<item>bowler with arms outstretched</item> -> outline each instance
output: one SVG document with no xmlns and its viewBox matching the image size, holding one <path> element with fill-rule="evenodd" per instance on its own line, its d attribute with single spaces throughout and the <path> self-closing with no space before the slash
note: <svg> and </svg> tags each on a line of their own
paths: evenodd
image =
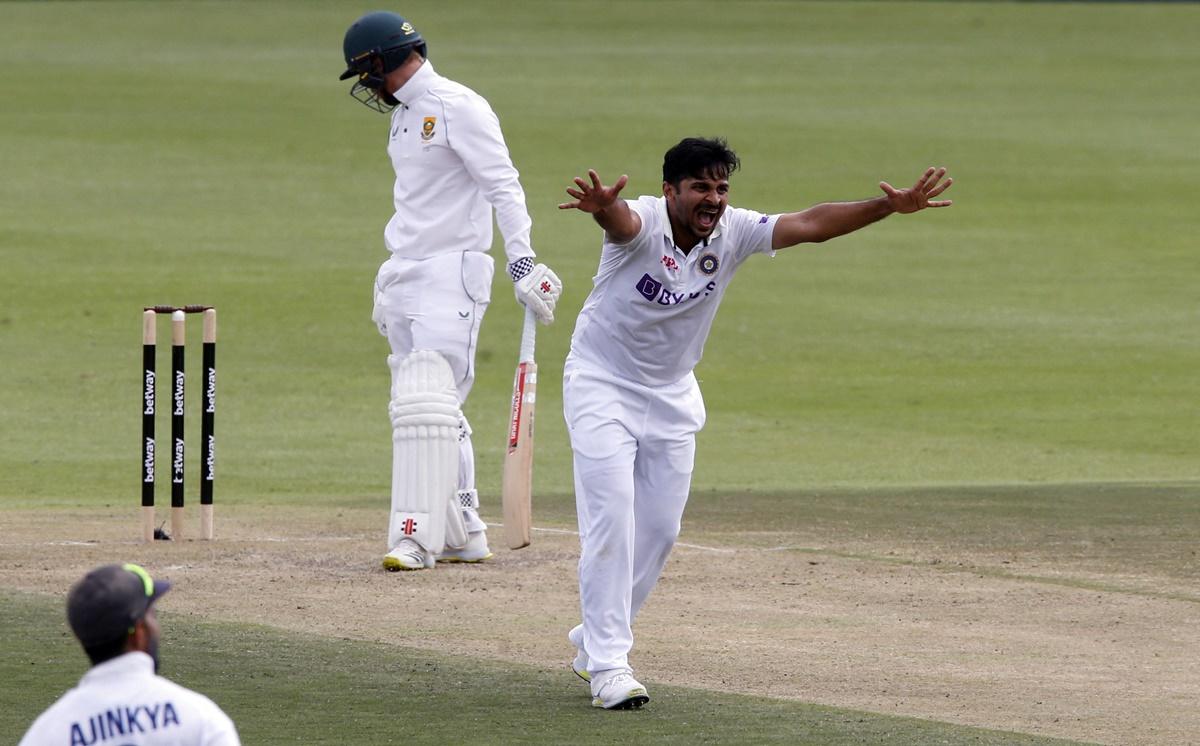
<svg viewBox="0 0 1200 746">
<path fill-rule="evenodd" d="M 767 214 L 729 206 L 730 178 L 740 161 L 721 139 L 686 138 L 665 153 L 661 196 L 620 199 L 627 176 L 606 187 L 594 170 L 566 191 L 574 199 L 558 207 L 588 212 L 604 230 L 599 269 L 576 324 L 564 370 L 563 406 L 572 448 L 581 554 L 579 576 L 582 622 L 567 635 L 577 652 L 571 668 L 590 685 L 594 706 L 612 709 L 640 707 L 650 699 L 645 687 L 635 679 L 627 657 L 633 645 L 632 622 L 657 581 L 678 534 L 692 476 L 696 434 L 705 422 L 705 406 L 693 371 L 702 354 L 717 308 L 737 269 L 749 258 L 802 243 L 821 242 L 862 228 L 893 214 L 949 206 L 951 201 L 934 199 L 952 185 L 943 168 L 926 170 L 911 188 L 897 189 L 881 181 L 882 196 L 857 202 L 823 203 L 792 214 Z"/>
</svg>

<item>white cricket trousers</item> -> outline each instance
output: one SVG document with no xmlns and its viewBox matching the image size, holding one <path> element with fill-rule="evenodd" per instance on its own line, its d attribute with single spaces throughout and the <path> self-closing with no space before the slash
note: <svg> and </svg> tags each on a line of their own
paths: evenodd
<svg viewBox="0 0 1200 746">
<path fill-rule="evenodd" d="M 433 350 L 442 354 L 449 362 L 455 378 L 460 406 L 464 403 L 473 385 L 478 334 L 490 297 L 495 262 L 490 255 L 475 250 L 438 255 L 422 260 L 406 259 L 393 256 L 381 265 L 376 278 L 373 317 L 388 340 L 392 354 L 403 357 L 415 350 Z M 464 418 L 460 449 L 458 490 L 475 490 L 474 455 L 469 426 Z M 474 510 L 464 510 L 468 532 L 485 530 L 486 526 Z"/>
<path fill-rule="evenodd" d="M 705 407 L 693 373 L 668 386 L 650 388 L 568 359 L 564 376 L 564 412 L 574 455 L 574 476 L 581 549 L 579 577 L 585 648 L 591 673 L 628 667 L 628 655 L 633 645 L 632 622 L 655 585 L 679 533 L 694 466 L 695 436 L 705 422 Z"/>
</svg>

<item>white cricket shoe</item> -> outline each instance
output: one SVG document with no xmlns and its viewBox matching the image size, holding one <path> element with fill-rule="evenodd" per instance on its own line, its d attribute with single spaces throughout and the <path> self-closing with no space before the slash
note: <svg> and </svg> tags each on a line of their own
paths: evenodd
<svg viewBox="0 0 1200 746">
<path fill-rule="evenodd" d="M 440 562 L 457 563 L 476 563 L 484 561 L 494 556 L 488 545 L 485 531 L 469 532 L 468 541 L 464 547 L 458 549 L 447 547 L 435 558 Z"/>
<path fill-rule="evenodd" d="M 568 634 L 568 638 L 572 645 L 574 645 L 577 651 L 574 659 L 571 664 L 571 671 L 585 682 L 591 682 L 591 676 L 587 669 L 589 659 L 584 649 L 583 642 L 583 627 L 582 624 L 571 629 Z"/>
<path fill-rule="evenodd" d="M 629 669 L 612 669 L 597 674 L 591 681 L 591 688 L 593 697 L 592 706 L 613 710 L 635 709 L 641 707 L 650 700 L 646 688 L 635 679 Z"/>
<path fill-rule="evenodd" d="M 410 539 L 402 539 L 394 549 L 387 553 L 383 559 L 383 567 L 389 571 L 414 570 L 433 568 L 435 561 L 433 556 L 414 541 Z"/>
</svg>

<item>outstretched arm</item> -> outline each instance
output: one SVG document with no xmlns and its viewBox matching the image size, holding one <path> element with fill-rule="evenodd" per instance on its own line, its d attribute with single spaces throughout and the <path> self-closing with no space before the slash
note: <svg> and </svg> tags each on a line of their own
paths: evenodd
<svg viewBox="0 0 1200 746">
<path fill-rule="evenodd" d="M 610 187 L 603 186 L 596 171 L 589 169 L 590 185 L 579 177 L 575 177 L 574 181 L 578 188 L 567 188 L 566 191 L 575 201 L 559 204 L 559 209 L 577 209 L 591 214 L 596 221 L 608 235 L 611 241 L 616 244 L 625 244 L 636 238 L 641 229 L 641 218 L 631 210 L 626 202 L 617 197 L 628 181 L 627 175 L 623 175 Z"/>
<path fill-rule="evenodd" d="M 855 202 L 823 203 L 799 212 L 785 214 L 778 219 L 772 237 L 772 249 L 780 249 L 801 243 L 820 242 L 855 231 L 895 213 L 911 213 L 930 207 L 946 207 L 952 204 L 951 200 L 933 200 L 952 185 L 953 178 L 945 178 L 946 169 L 929 167 L 911 188 L 897 190 L 886 182 L 879 182 L 884 195 L 877 198 Z"/>
</svg>

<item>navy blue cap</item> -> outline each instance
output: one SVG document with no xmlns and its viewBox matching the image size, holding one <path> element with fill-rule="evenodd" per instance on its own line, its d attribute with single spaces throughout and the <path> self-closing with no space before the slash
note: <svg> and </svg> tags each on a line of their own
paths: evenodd
<svg viewBox="0 0 1200 746">
<path fill-rule="evenodd" d="M 84 647 L 114 642 L 131 633 L 134 623 L 143 617 L 155 601 L 170 589 L 170 582 L 156 581 L 140 566 L 133 564 L 112 564 L 93 569 L 72 587 L 67 599 L 67 617 L 72 630 Z"/>
</svg>

